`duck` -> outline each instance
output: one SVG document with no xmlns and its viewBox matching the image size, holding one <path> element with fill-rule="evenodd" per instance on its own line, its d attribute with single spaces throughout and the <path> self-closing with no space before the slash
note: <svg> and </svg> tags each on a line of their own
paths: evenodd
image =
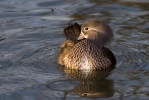
<svg viewBox="0 0 149 100">
<path fill-rule="evenodd" d="M 85 22 L 81 25 L 80 25 L 77 23 L 75 23 L 71 25 L 64 28 L 63 32 L 66 39 L 61 45 L 60 48 L 60 52 L 58 53 L 57 60 L 58 64 L 64 66 L 69 69 L 82 70 L 100 70 L 104 69 L 111 68 L 115 67 L 116 63 L 116 59 L 114 55 L 111 50 L 104 46 L 110 44 L 113 39 L 114 35 L 112 30 L 109 25 L 102 21 L 96 19 L 92 19 Z"/>
</svg>

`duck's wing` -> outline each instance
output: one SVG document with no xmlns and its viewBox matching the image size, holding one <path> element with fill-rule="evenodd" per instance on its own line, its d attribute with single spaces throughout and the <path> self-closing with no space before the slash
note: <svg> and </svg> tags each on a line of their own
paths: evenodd
<svg viewBox="0 0 149 100">
<path fill-rule="evenodd" d="M 66 39 L 67 40 L 63 42 L 60 47 L 60 51 L 58 55 L 57 60 L 60 65 L 64 65 L 63 59 L 70 51 L 77 42 L 78 42 L 77 39 L 80 34 L 81 30 L 81 25 L 80 25 L 76 23 L 75 23 L 71 25 L 66 27 L 66 29 L 65 27 L 63 33 L 64 31 L 64 35 Z"/>
<path fill-rule="evenodd" d="M 104 56 L 111 60 L 111 61 L 113 68 L 116 64 L 116 59 L 114 55 L 111 50 L 105 47 L 102 48 L 102 54 L 103 52 Z"/>
<path fill-rule="evenodd" d="M 71 25 L 66 27 L 67 28 L 64 28 L 63 32 L 66 39 L 66 40 L 70 40 L 74 42 L 76 42 L 79 35 L 80 35 L 81 31 L 81 25 L 77 24 L 79 23 L 75 23 Z"/>
</svg>

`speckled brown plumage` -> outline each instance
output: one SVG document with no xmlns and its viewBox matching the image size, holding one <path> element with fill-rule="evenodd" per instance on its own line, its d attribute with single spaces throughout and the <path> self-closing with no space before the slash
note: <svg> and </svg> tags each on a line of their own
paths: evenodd
<svg viewBox="0 0 149 100">
<path fill-rule="evenodd" d="M 79 24 L 75 23 L 74 24 L 69 26 L 65 28 L 64 27 L 63 33 L 66 39 L 61 45 L 60 48 L 60 52 L 58 54 L 57 60 L 60 65 L 64 65 L 64 64 L 63 60 L 66 55 L 70 52 L 73 47 L 78 41 L 77 39 L 80 34 L 81 28 L 81 26 Z"/>
<path fill-rule="evenodd" d="M 66 41 L 63 43 L 62 43 L 60 52 L 58 56 L 58 63 L 62 65 L 66 65 L 64 66 L 71 69 L 77 69 L 81 70 L 88 69 L 86 70 L 94 69 L 92 70 L 99 69 L 105 69 L 109 67 L 113 66 L 116 64 L 116 60 L 113 53 L 107 48 L 103 47 L 112 40 L 113 36 L 113 34 L 111 28 L 106 24 L 100 21 L 96 20 L 91 20 L 86 22 L 80 26 L 80 25 L 76 23 L 72 25 L 65 28 L 64 31 L 64 36 L 66 37 Z M 77 39 L 82 39 L 78 41 Z M 83 39 L 82 37 L 83 35 Z"/>
<path fill-rule="evenodd" d="M 73 48 L 69 54 L 64 57 L 64 65 L 69 68 L 72 69 L 104 69 L 110 67 L 111 65 L 115 65 L 115 64 L 116 63 L 111 61 L 115 61 L 115 60 L 114 56 L 112 60 L 108 59 L 109 55 L 111 55 L 110 49 L 106 50 L 108 48 L 103 48 L 99 49 L 92 41 L 86 39 L 84 40 L 83 40 L 76 44 Z M 112 64 L 113 62 L 114 64 Z"/>
</svg>

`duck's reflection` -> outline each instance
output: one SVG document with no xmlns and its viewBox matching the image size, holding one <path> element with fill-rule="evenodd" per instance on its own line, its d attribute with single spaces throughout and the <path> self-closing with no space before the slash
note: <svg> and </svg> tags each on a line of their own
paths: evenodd
<svg viewBox="0 0 149 100">
<path fill-rule="evenodd" d="M 78 94 L 79 96 L 84 97 L 89 97 L 93 98 L 102 97 L 110 97 L 114 95 L 114 84 L 113 80 L 105 79 L 110 73 L 111 72 L 113 68 L 104 70 L 98 70 L 94 71 L 96 70 L 84 71 L 67 69 L 63 67 L 59 67 L 59 71 L 60 70 L 70 77 L 76 80 L 80 81 L 80 84 L 78 85 L 74 88 L 74 92 Z"/>
</svg>

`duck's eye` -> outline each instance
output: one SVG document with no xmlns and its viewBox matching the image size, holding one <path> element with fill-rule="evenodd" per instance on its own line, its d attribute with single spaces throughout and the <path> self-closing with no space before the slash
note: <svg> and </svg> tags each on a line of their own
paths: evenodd
<svg viewBox="0 0 149 100">
<path fill-rule="evenodd" d="M 88 28 L 86 27 L 83 29 L 88 30 Z"/>
</svg>

